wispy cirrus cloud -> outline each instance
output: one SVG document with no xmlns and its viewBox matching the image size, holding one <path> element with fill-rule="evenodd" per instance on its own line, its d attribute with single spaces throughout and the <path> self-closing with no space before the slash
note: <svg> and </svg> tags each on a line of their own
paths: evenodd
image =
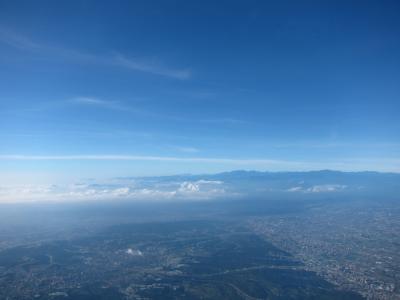
<svg viewBox="0 0 400 300">
<path fill-rule="evenodd" d="M 108 101 L 102 100 L 96 98 L 88 97 L 77 97 L 70 100 L 73 102 L 92 105 L 109 106 L 110 104 L 114 104 L 115 102 Z"/>
<path fill-rule="evenodd" d="M 139 107 L 134 107 L 133 105 L 129 105 L 123 102 L 110 100 L 106 100 L 95 97 L 81 96 L 75 97 L 64 101 L 69 104 L 84 106 L 96 108 L 100 108 L 109 110 L 122 112 L 129 113 L 146 117 L 159 118 L 165 118 L 165 116 L 161 114 L 151 111 L 146 110 Z"/>
<path fill-rule="evenodd" d="M 27 51 L 39 50 L 43 48 L 42 45 L 39 44 L 33 41 L 27 37 L 22 35 L 17 34 L 8 30 L 3 29 L 5 28 L 0 28 L 0 42 L 9 46 L 22 50 L 29 50 Z"/>
<path fill-rule="evenodd" d="M 129 155 L 0 155 L 0 160 L 116 160 L 139 161 L 154 161 L 197 162 L 222 163 L 243 164 L 255 164 L 259 163 L 266 164 L 285 164 L 290 163 L 286 161 L 264 159 L 243 159 L 221 158 L 192 157 L 188 158 L 183 157 L 161 156 L 151 156 Z M 291 163 L 296 164 L 296 162 L 289 162 Z"/>
<path fill-rule="evenodd" d="M 200 151 L 198 148 L 192 147 L 175 146 L 173 148 L 178 151 L 180 152 L 189 153 L 196 153 Z"/>
<path fill-rule="evenodd" d="M 151 60 L 143 58 L 132 58 L 117 52 L 106 55 L 102 55 L 89 53 L 75 49 L 53 46 L 43 43 L 38 42 L 25 36 L 3 28 L 0 28 L 0 43 L 4 44 L 22 51 L 28 51 L 37 55 L 44 55 L 48 57 L 83 63 L 95 64 L 113 67 L 118 67 L 140 72 L 167 77 L 175 79 L 184 80 L 188 79 L 192 76 L 192 72 L 188 69 L 184 69 L 168 67 L 154 59 Z"/>
<path fill-rule="evenodd" d="M 100 99 L 99 98 L 82 96 L 83 97 L 77 97 L 67 100 L 68 103 L 80 105 L 94 106 L 111 109 L 120 110 L 131 110 L 131 108 L 120 103 L 116 101 L 111 101 Z"/>
<path fill-rule="evenodd" d="M 183 80 L 191 78 L 191 71 L 186 69 L 173 69 L 165 67 L 158 63 L 152 62 L 146 62 L 142 60 L 137 60 L 123 56 L 122 54 L 116 53 L 112 58 L 112 62 L 116 65 L 133 70 L 145 72 L 149 73 Z"/>
<path fill-rule="evenodd" d="M 107 100 L 96 97 L 90 96 L 78 96 L 60 102 L 58 103 L 67 104 L 72 104 L 85 106 L 92 107 L 96 107 L 105 109 L 116 110 L 154 118 L 161 119 L 169 120 L 177 122 L 191 122 L 206 123 L 224 125 L 231 125 L 235 124 L 238 125 L 247 123 L 248 122 L 236 119 L 225 118 L 215 119 L 200 119 L 185 117 L 153 111 L 148 110 L 138 107 L 134 107 L 131 102 L 130 104 L 125 102 L 112 100 Z M 173 148 L 181 152 L 192 152 L 190 153 L 198 152 L 198 149 L 191 147 L 174 147 Z M 54 102 L 53 104 L 44 106 L 48 108 L 50 107 L 55 108 Z M 34 110 L 38 110 L 37 105 Z"/>
<path fill-rule="evenodd" d="M 292 170 L 299 171 L 319 170 L 326 169 L 346 171 L 365 171 L 400 172 L 400 159 L 395 158 L 391 159 L 386 159 L 368 158 L 363 159 L 357 158 L 350 158 L 327 162 L 323 161 L 299 161 L 271 159 L 255 159 L 212 157 L 188 157 L 166 156 L 130 155 L 111 154 L 107 155 L 88 154 L 82 155 L 39 155 L 1 154 L 0 160 L 5 161 L 43 161 L 47 160 L 52 161 L 92 161 L 96 160 L 101 161 L 137 161 L 160 162 L 193 163 L 203 163 L 218 164 L 235 167 L 254 169 L 260 170 L 261 169 L 275 171 L 288 171 Z"/>
</svg>

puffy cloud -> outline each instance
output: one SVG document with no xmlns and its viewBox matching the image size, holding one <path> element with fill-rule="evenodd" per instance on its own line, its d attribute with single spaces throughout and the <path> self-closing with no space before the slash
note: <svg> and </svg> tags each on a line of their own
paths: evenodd
<svg viewBox="0 0 400 300">
<path fill-rule="evenodd" d="M 127 254 L 133 256 L 143 256 L 143 252 L 142 251 L 130 248 L 129 248 L 124 252 Z"/>
<path fill-rule="evenodd" d="M 223 187 L 219 186 L 223 183 L 219 181 L 198 180 L 193 182 L 187 181 L 182 182 L 177 190 L 177 197 L 185 197 L 199 199 L 205 199 L 217 197 L 224 195 L 226 191 Z"/>
<path fill-rule="evenodd" d="M 190 182 L 183 182 L 180 186 L 178 190 L 178 191 L 182 193 L 186 193 L 199 192 L 200 190 L 200 186 L 198 184 Z"/>
</svg>

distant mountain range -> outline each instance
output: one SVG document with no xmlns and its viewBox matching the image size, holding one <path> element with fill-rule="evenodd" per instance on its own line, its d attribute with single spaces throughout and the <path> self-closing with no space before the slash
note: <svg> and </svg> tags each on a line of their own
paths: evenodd
<svg viewBox="0 0 400 300">
<path fill-rule="evenodd" d="M 133 179 L 141 178 L 146 179 L 160 180 L 164 179 L 169 181 L 174 180 L 197 180 L 201 179 L 218 180 L 278 180 L 308 180 L 325 181 L 362 182 L 373 180 L 393 181 L 400 184 L 400 173 L 386 173 L 371 171 L 351 172 L 347 172 L 331 170 L 305 171 L 276 172 L 262 171 L 234 170 L 234 171 L 211 174 L 204 174 L 198 175 L 188 174 L 184 174 L 165 176 L 137 177 L 129 177 Z M 125 180 L 128 177 L 124 177 Z"/>
</svg>

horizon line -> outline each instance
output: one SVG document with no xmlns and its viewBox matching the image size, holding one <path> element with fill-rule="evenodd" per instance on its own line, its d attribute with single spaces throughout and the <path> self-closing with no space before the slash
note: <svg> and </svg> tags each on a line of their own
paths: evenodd
<svg viewBox="0 0 400 300">
<path fill-rule="evenodd" d="M 11 154 L 0 155 L 0 161 L 71 161 L 75 160 L 100 161 L 148 161 L 194 163 L 210 163 L 240 165 L 268 165 L 276 169 L 269 172 L 297 172 L 328 170 L 346 172 L 370 172 L 393 173 L 400 173 L 400 166 L 395 166 L 400 163 L 400 159 L 353 159 L 347 158 L 340 161 L 324 163 L 325 162 L 297 161 L 260 158 L 251 159 L 241 158 L 196 157 L 157 156 L 145 155 L 98 154 L 74 155 L 33 155 Z M 384 167 L 378 168 L 374 167 L 377 163 Z M 248 168 L 248 170 L 257 170 L 253 168 Z"/>
</svg>

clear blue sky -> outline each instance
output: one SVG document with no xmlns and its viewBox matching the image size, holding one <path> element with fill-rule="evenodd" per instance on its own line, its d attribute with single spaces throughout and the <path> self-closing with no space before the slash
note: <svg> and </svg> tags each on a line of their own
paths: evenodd
<svg viewBox="0 0 400 300">
<path fill-rule="evenodd" d="M 18 178 L 23 174 L 94 176 L 107 174 L 113 176 L 185 173 L 205 173 L 236 169 L 286 170 L 326 169 L 400 171 L 400 1 L 0 1 L 0 172 L 3 178 Z"/>
</svg>

